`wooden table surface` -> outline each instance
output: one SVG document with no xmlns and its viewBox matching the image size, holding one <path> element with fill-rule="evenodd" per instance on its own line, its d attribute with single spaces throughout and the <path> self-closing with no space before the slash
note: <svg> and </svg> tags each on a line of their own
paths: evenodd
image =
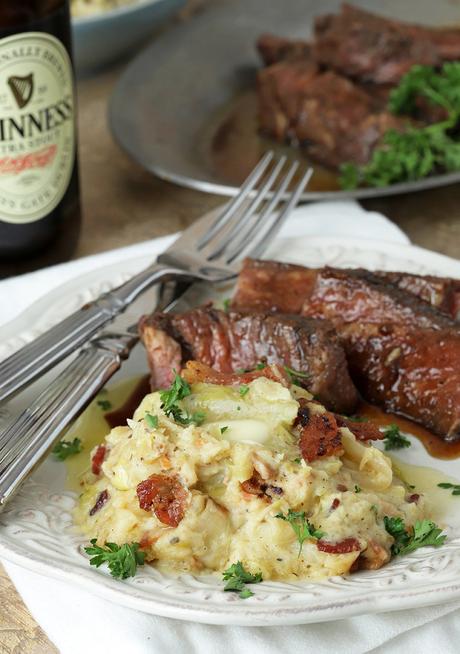
<svg viewBox="0 0 460 654">
<path fill-rule="evenodd" d="M 121 69 L 115 69 L 79 82 L 80 158 L 82 194 L 84 215 L 81 239 L 75 256 L 79 257 L 134 243 L 180 230 L 202 214 L 222 202 L 222 198 L 183 188 L 156 179 L 128 159 L 114 144 L 108 131 L 106 119 L 107 101 Z M 455 257 L 460 257 L 460 185 L 410 195 L 371 200 L 364 203 L 366 208 L 382 212 L 400 226 L 415 244 Z M 0 654 L 51 654 L 57 651 L 30 615 L 5 573 L 0 566 Z"/>
</svg>

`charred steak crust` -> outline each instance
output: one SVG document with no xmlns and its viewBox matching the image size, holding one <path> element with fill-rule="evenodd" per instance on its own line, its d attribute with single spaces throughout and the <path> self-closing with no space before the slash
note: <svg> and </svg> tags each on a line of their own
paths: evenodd
<svg viewBox="0 0 460 654">
<path fill-rule="evenodd" d="M 177 352 L 180 351 L 180 364 L 176 365 L 176 369 L 189 360 L 196 360 L 224 373 L 253 368 L 260 362 L 285 365 L 308 376 L 299 378 L 298 382 L 302 384 L 324 404 L 333 410 L 342 413 L 352 412 L 359 398 L 348 373 L 344 351 L 330 323 L 322 320 L 315 320 L 297 315 L 284 315 L 255 311 L 220 311 L 208 305 L 182 314 L 154 314 L 140 321 L 140 335 L 146 347 L 152 374 L 152 388 L 158 388 L 168 376 L 171 382 L 171 362 L 168 357 L 177 363 Z"/>
</svg>

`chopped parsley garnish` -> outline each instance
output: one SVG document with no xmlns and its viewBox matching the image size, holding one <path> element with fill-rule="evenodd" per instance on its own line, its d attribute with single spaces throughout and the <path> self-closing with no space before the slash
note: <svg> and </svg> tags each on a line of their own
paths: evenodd
<svg viewBox="0 0 460 654">
<path fill-rule="evenodd" d="M 71 441 L 62 440 L 55 445 L 52 451 L 52 455 L 57 459 L 63 461 L 69 457 L 77 454 L 82 451 L 82 447 L 81 442 L 79 438 L 75 438 Z"/>
<path fill-rule="evenodd" d="M 228 430 L 228 426 L 225 426 L 220 428 L 220 433 L 223 434 Z"/>
<path fill-rule="evenodd" d="M 384 516 L 384 525 L 387 532 L 394 538 L 394 542 L 391 548 L 392 555 L 407 554 L 414 551 L 419 548 L 428 546 L 437 547 L 443 545 L 446 539 L 446 535 L 442 535 L 442 531 L 436 524 L 431 521 L 426 519 L 416 521 L 415 525 L 407 530 L 404 521 L 401 517 L 392 517 Z"/>
<path fill-rule="evenodd" d="M 436 485 L 439 486 L 437 487 L 444 489 L 451 489 L 452 491 L 451 495 L 456 495 L 456 496 L 460 495 L 460 484 L 454 484 L 447 482 L 443 482 Z"/>
<path fill-rule="evenodd" d="M 354 488 L 354 492 L 356 493 L 360 493 L 362 491 L 361 487 L 358 486 L 360 485 L 355 485 Z"/>
<path fill-rule="evenodd" d="M 262 582 L 262 572 L 252 574 L 246 571 L 242 563 L 239 561 L 236 563 L 231 565 L 228 569 L 223 572 L 223 579 L 227 582 L 223 591 L 238 592 L 240 598 L 245 599 L 254 595 L 254 594 L 250 589 L 246 588 L 246 584 L 258 583 Z"/>
<path fill-rule="evenodd" d="M 383 431 L 384 437 L 383 441 L 385 450 L 403 449 L 411 446 L 410 440 L 401 433 L 399 428 L 396 424 L 391 424 Z"/>
<path fill-rule="evenodd" d="M 418 100 L 425 100 L 429 105 L 441 107 L 445 110 L 446 118 L 434 123 L 420 127 L 408 124 L 404 131 L 400 132 L 394 129 L 389 130 L 384 134 L 381 145 L 373 151 L 370 161 L 361 167 L 348 162 L 341 166 L 341 176 L 340 180 L 342 188 L 352 189 L 362 184 L 370 186 L 386 186 L 393 183 L 420 179 L 440 170 L 451 171 L 460 169 L 460 144 L 457 131 L 460 115 L 460 62 L 450 62 L 444 64 L 440 70 L 434 67 L 417 65 L 413 66 L 390 93 L 388 107 L 394 114 L 416 115 Z"/>
<path fill-rule="evenodd" d="M 298 381 L 300 379 L 304 379 L 306 380 L 311 378 L 310 374 L 295 370 L 287 366 L 284 366 L 284 370 L 288 375 L 292 383 L 299 386 Z"/>
<path fill-rule="evenodd" d="M 296 536 L 300 546 L 298 556 L 300 557 L 304 541 L 309 538 L 320 539 L 325 534 L 313 526 L 307 519 L 305 512 L 297 512 L 289 509 L 287 514 L 279 513 L 274 517 L 288 522 L 291 526 Z"/>
<path fill-rule="evenodd" d="M 250 390 L 248 385 L 242 384 L 244 385 L 240 385 L 239 390 L 241 397 L 244 397 L 249 391 Z"/>
<path fill-rule="evenodd" d="M 157 428 L 159 423 L 158 416 L 152 414 L 147 412 L 144 418 L 146 423 L 149 428 L 153 429 Z"/>
<path fill-rule="evenodd" d="M 205 413 L 198 411 L 190 415 L 179 406 L 178 402 L 191 394 L 191 390 L 188 382 L 175 373 L 175 378 L 169 390 L 160 391 L 160 398 L 162 402 L 161 407 L 167 416 L 171 418 L 180 425 L 186 426 L 192 424 L 200 425 L 204 421 L 206 417 Z"/>
<path fill-rule="evenodd" d="M 298 457 L 294 459 L 294 462 L 298 464 L 300 464 L 302 459 L 299 457 Z"/>
<path fill-rule="evenodd" d="M 223 300 L 223 308 L 225 312 L 229 312 L 231 303 L 231 299 L 229 298 L 227 298 Z"/>
<path fill-rule="evenodd" d="M 111 402 L 107 400 L 101 399 L 102 400 L 97 400 L 97 404 L 103 411 L 107 411 L 111 409 L 113 407 L 112 406 Z"/>
<path fill-rule="evenodd" d="M 267 367 L 267 363 L 262 361 L 260 362 L 259 362 L 255 368 L 255 370 L 259 371 L 265 369 Z"/>
<path fill-rule="evenodd" d="M 124 579 L 134 576 L 138 565 L 144 565 L 145 553 L 139 551 L 140 543 L 125 544 L 121 546 L 114 543 L 106 542 L 104 548 L 96 545 L 97 539 L 91 539 L 91 547 L 84 547 L 85 551 L 90 557 L 90 565 L 98 567 L 106 562 L 112 576 L 119 579 Z"/>
</svg>

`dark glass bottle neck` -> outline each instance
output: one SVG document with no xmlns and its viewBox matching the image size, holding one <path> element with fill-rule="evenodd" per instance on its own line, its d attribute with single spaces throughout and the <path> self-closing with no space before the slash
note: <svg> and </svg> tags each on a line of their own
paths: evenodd
<svg viewBox="0 0 460 654">
<path fill-rule="evenodd" d="M 41 20 L 58 11 L 64 9 L 68 9 L 68 0 L 1 0 L 0 5 L 0 30 L 12 28 L 18 28 L 22 27 L 27 28 L 29 24 Z"/>
</svg>

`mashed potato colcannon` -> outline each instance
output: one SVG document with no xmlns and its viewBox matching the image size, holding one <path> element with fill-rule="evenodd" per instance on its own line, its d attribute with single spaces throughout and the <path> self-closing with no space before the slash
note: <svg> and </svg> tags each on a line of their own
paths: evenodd
<svg viewBox="0 0 460 654">
<path fill-rule="evenodd" d="M 92 471 L 87 475 L 76 518 L 81 529 L 101 547 L 106 541 L 120 544 L 138 542 L 147 562 L 176 572 L 205 573 L 224 570 L 239 561 L 249 573 L 262 573 L 264 580 L 318 579 L 364 568 L 377 569 L 389 560 L 393 538 L 385 529 L 384 516 L 402 517 L 407 527 L 424 518 L 424 501 L 395 476 L 390 458 L 366 441 L 368 428 L 347 421 L 327 411 L 304 390 L 290 383 L 279 368 L 271 367 L 241 376 L 225 376 L 192 362 L 176 381 L 172 392 L 147 395 L 126 425 L 113 428 L 101 445 L 92 452 Z"/>
</svg>

